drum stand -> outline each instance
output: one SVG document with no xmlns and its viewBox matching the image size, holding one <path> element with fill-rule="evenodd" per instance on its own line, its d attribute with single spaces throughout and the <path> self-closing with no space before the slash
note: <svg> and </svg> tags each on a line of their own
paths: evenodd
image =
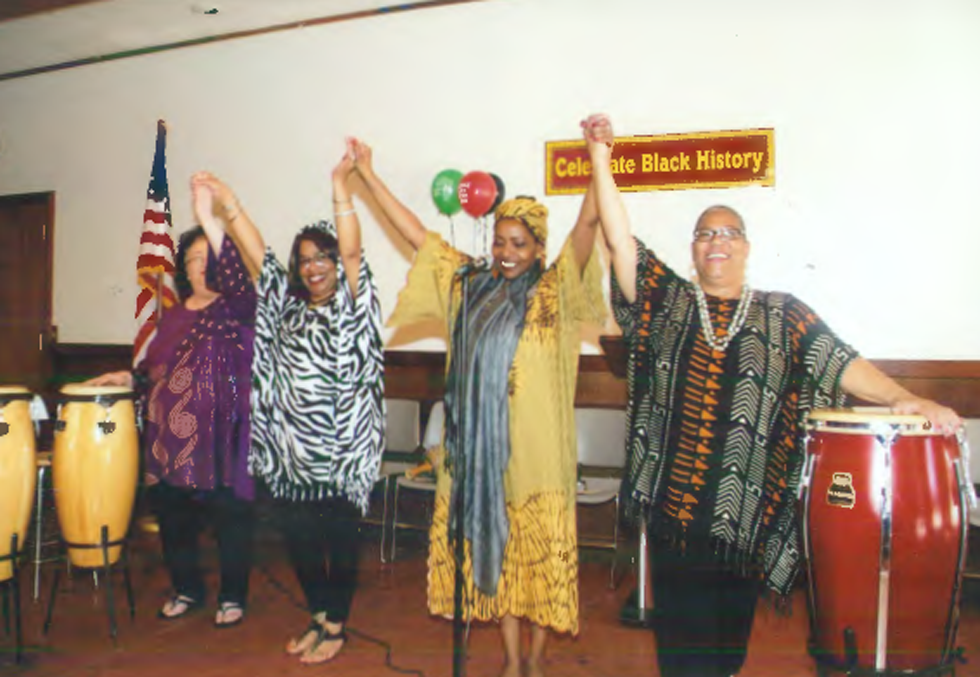
<svg viewBox="0 0 980 677">
<path fill-rule="evenodd" d="M 23 641 L 21 615 L 19 575 L 19 567 L 18 536 L 15 532 L 11 537 L 11 554 L 0 556 L 0 562 L 11 561 L 12 575 L 11 580 L 0 583 L 0 587 L 3 587 L 3 604 L 4 626 L 6 634 L 10 635 L 10 595 L 12 590 L 15 642 L 15 663 L 19 665 L 22 661 L 23 651 Z"/>
<path fill-rule="evenodd" d="M 637 586 L 620 612 L 620 622 L 630 627 L 652 628 L 654 615 L 653 608 L 647 606 L 648 588 L 650 584 L 648 560 L 649 553 L 648 546 L 647 521 L 644 513 L 640 518 L 638 529 L 638 540 L 636 566 Z"/>
<path fill-rule="evenodd" d="M 117 627 L 111 575 L 113 564 L 109 564 L 109 547 L 121 546 L 121 554 L 119 562 L 122 566 L 124 580 L 131 621 L 135 620 L 135 606 L 132 585 L 129 570 L 128 541 L 127 537 L 114 541 L 108 541 L 108 525 L 101 525 L 101 542 L 97 544 L 75 544 L 64 541 L 64 545 L 69 549 L 101 549 L 103 556 L 103 564 L 102 569 L 105 574 L 105 582 L 104 586 L 110 635 L 115 643 L 117 635 Z M 50 627 L 60 578 L 60 566 L 55 570 L 43 630 L 46 636 Z M 93 568 L 93 574 L 97 583 L 98 569 Z M 73 568 L 80 568 L 76 564 Z"/>
</svg>

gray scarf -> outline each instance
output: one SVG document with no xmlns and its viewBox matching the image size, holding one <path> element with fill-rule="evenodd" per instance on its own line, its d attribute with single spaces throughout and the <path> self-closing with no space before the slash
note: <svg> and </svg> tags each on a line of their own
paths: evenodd
<svg viewBox="0 0 980 677">
<path fill-rule="evenodd" d="M 504 476 L 510 456 L 509 418 L 509 373 L 523 328 L 527 301 L 541 275 L 541 264 L 536 262 L 533 268 L 515 280 L 508 281 L 488 271 L 477 274 L 470 280 L 466 301 L 466 324 L 464 328 L 462 307 L 457 316 L 452 338 L 452 357 L 446 383 L 446 436 L 447 461 L 454 476 L 450 507 L 450 543 L 454 532 L 457 490 L 464 490 L 463 521 L 464 538 L 469 541 L 475 586 L 485 595 L 495 596 L 509 531 L 504 490 Z M 462 474 L 463 482 L 455 481 Z"/>
</svg>

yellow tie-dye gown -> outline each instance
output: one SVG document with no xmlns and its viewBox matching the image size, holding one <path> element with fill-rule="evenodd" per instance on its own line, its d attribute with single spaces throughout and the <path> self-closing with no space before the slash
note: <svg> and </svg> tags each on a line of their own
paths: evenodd
<svg viewBox="0 0 980 677">
<path fill-rule="evenodd" d="M 574 415 L 574 399 L 583 322 L 602 323 L 606 313 L 601 286 L 601 269 L 595 251 L 582 272 L 578 268 L 571 243 L 567 240 L 557 260 L 544 272 L 527 308 L 525 325 L 511 369 L 509 405 L 511 452 L 504 480 L 510 530 L 496 596 L 488 597 L 474 587 L 468 557 L 464 568 L 466 578 L 465 589 L 473 619 L 485 621 L 512 615 L 561 632 L 578 633 L 578 558 L 575 514 L 577 455 Z M 459 305 L 459 287 L 451 294 L 455 272 L 467 257 L 430 232 L 419 251 L 388 325 L 397 326 L 436 318 L 452 328 Z M 452 548 L 446 536 L 451 479 L 437 459 L 438 476 L 435 509 L 430 534 L 428 601 L 431 614 L 452 616 L 454 608 L 454 572 Z"/>
</svg>

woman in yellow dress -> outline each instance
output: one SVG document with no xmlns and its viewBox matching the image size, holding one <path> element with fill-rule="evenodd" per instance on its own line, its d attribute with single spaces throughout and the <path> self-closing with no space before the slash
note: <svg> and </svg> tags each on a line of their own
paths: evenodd
<svg viewBox="0 0 980 677">
<path fill-rule="evenodd" d="M 578 218 L 557 259 L 546 267 L 547 208 L 532 198 L 520 197 L 503 202 L 494 212 L 493 264 L 480 265 L 429 230 L 393 195 L 374 171 L 370 147 L 355 143 L 355 164 L 370 192 L 390 221 L 418 253 L 388 324 L 395 326 L 434 319 L 446 322 L 451 344 L 447 352 L 445 449 L 449 464 L 439 463 L 436 502 L 430 536 L 428 603 L 431 614 L 453 615 L 455 571 L 453 545 L 448 535 L 457 463 L 465 480 L 463 518 L 466 550 L 463 616 L 481 621 L 499 621 L 505 654 L 503 677 L 521 675 L 521 620 L 531 625 L 530 651 L 526 658 L 527 675 L 539 677 L 548 631 L 578 633 L 578 560 L 575 507 L 577 458 L 574 403 L 582 322 L 601 323 L 605 317 L 599 258 L 594 250 L 598 211 L 590 186 Z M 460 313 L 462 276 L 469 275 L 465 325 Z"/>
</svg>

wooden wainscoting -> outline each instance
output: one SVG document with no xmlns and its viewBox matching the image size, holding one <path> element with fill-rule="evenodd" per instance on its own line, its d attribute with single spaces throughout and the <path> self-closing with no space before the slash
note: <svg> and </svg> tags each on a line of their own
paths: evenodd
<svg viewBox="0 0 980 677">
<path fill-rule="evenodd" d="M 870 360 L 877 366 L 915 394 L 932 399 L 952 407 L 965 417 L 980 418 L 980 361 L 950 360 Z M 621 338 L 617 336 L 603 336 L 601 342 L 604 354 L 581 355 L 575 403 L 584 406 L 620 408 L 626 405 L 625 352 Z M 416 399 L 429 405 L 442 397 L 444 385 L 445 355 L 439 351 L 386 351 L 386 397 Z M 111 344 L 63 344 L 55 345 L 54 353 L 53 378 L 45 396 L 52 397 L 63 384 L 82 380 L 105 372 L 130 368 L 132 352 L 131 345 Z"/>
</svg>

